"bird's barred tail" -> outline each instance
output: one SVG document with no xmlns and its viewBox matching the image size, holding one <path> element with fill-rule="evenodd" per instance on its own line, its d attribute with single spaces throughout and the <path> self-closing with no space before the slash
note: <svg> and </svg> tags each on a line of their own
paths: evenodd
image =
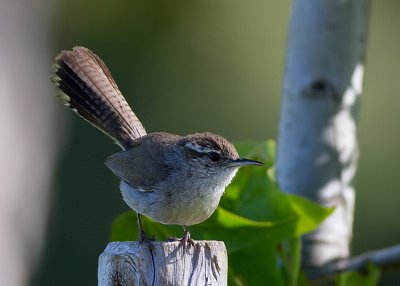
<svg viewBox="0 0 400 286">
<path fill-rule="evenodd" d="M 59 89 L 57 97 L 63 104 L 69 107 L 79 115 L 112 138 L 125 150 L 133 140 L 146 134 L 146 131 L 123 97 L 110 73 L 108 69 L 101 59 L 87 48 L 81 47 L 76 47 L 69 51 L 63 51 L 55 58 L 55 62 L 53 67 L 54 73 L 51 79 Z"/>
</svg>

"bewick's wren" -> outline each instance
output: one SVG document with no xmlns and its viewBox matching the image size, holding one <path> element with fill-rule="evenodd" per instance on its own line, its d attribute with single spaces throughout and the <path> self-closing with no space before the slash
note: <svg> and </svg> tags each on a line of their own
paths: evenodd
<svg viewBox="0 0 400 286">
<path fill-rule="evenodd" d="M 111 156 L 106 160 L 106 164 L 116 176 L 121 179 L 120 188 L 125 202 L 137 213 L 141 240 L 146 239 L 141 226 L 140 213 L 161 223 L 183 225 L 185 230 L 184 239 L 190 239 L 187 226 L 200 223 L 209 218 L 216 208 L 225 189 L 241 166 L 248 165 L 262 166 L 261 162 L 240 158 L 234 146 L 223 137 L 210 133 L 200 133 L 182 136 L 160 132 L 147 134 L 141 123 L 129 106 L 119 90 L 109 71 L 101 59 L 87 48 L 76 47 L 71 51 L 63 51 L 55 58 L 53 81 L 59 89 L 58 99 L 96 127 L 112 138 L 124 150 Z"/>
</svg>

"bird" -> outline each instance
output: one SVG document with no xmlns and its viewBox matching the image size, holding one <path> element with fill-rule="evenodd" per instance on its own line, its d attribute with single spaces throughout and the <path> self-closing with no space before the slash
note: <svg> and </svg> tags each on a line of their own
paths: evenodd
<svg viewBox="0 0 400 286">
<path fill-rule="evenodd" d="M 172 224 L 184 226 L 182 241 L 191 242 L 188 226 L 198 224 L 208 219 L 218 206 L 221 197 L 240 167 L 249 165 L 264 166 L 261 162 L 240 157 L 233 144 L 223 137 L 209 132 L 189 134 L 184 136 L 162 132 L 148 133 L 125 99 L 104 62 L 88 48 L 79 46 L 61 52 L 55 57 L 51 79 L 57 88 L 56 98 L 87 121 L 113 139 L 122 150 L 108 157 L 105 164 L 120 180 L 120 190 L 127 205 L 136 212 L 140 241 L 150 241 L 142 227 L 141 215 L 144 215 L 162 224 Z"/>
</svg>

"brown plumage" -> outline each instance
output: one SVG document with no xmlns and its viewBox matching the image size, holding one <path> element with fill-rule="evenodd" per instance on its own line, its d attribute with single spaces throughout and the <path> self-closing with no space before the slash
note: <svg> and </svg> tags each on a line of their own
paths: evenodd
<svg viewBox="0 0 400 286">
<path fill-rule="evenodd" d="M 130 185 L 138 188 L 144 191 L 150 191 L 168 176 L 169 176 L 171 169 L 175 169 L 176 162 L 170 162 L 169 167 L 164 157 L 165 152 L 173 153 L 176 142 L 182 137 L 177 135 L 160 132 L 149 134 L 134 141 L 128 150 L 116 153 L 108 157 L 106 163 L 107 167 L 118 177 L 126 182 Z"/>
<path fill-rule="evenodd" d="M 76 112 L 82 117 L 111 137 L 124 149 L 128 148 L 134 139 L 143 136 L 146 132 L 142 125 L 125 100 L 106 66 L 100 58 L 88 49 L 83 47 L 76 47 L 71 51 L 63 51 L 56 57 L 54 67 L 53 65 L 54 73 L 52 80 L 60 90 L 57 96 L 64 104 Z"/>
</svg>

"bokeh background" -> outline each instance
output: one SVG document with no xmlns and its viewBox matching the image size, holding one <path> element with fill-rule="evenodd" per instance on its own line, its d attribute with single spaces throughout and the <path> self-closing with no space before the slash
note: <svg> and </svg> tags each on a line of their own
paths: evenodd
<svg viewBox="0 0 400 286">
<path fill-rule="evenodd" d="M 50 23 L 51 38 L 48 58 L 49 62 L 61 50 L 80 45 L 90 48 L 105 61 L 123 93 L 148 132 L 163 131 L 180 134 L 209 131 L 223 135 L 232 141 L 276 139 L 277 135 L 284 64 L 286 34 L 290 15 L 291 1 L 254 0 L 248 1 L 209 0 L 201 1 L 148 1 L 60 0 L 51 2 L 39 1 L 37 5 L 45 5 L 52 17 Z M 114 217 L 128 209 L 121 199 L 118 187 L 118 181 L 104 165 L 105 158 L 119 149 L 109 139 L 61 105 L 54 105 L 57 128 L 52 132 L 60 139 L 54 141 L 61 145 L 50 194 L 49 219 L 43 255 L 35 269 L 31 285 L 95 285 L 97 281 L 97 258 L 108 242 L 110 225 Z M 359 140 L 361 154 L 356 182 L 357 198 L 354 228 L 353 253 L 357 254 L 398 243 L 400 239 L 398 178 L 400 155 L 400 33 L 400 1 L 387 0 L 371 1 L 371 8 L 365 85 L 359 122 Z M 399 271 L 385 273 L 380 285 L 400 285 Z M 56 101 L 49 91 L 48 101 Z"/>
</svg>

